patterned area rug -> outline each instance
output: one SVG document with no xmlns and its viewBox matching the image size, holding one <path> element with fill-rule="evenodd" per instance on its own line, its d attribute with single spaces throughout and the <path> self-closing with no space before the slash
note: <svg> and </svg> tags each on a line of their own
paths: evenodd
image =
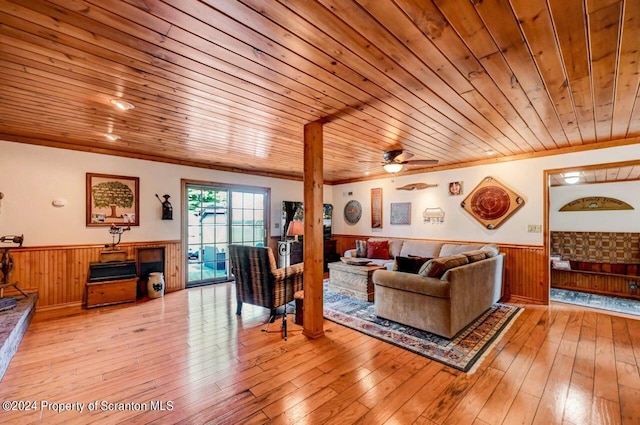
<svg viewBox="0 0 640 425">
<path fill-rule="evenodd" d="M 324 305 L 324 317 L 329 320 L 398 346 L 429 358 L 461 371 L 468 372 L 498 340 L 523 310 L 519 307 L 503 304 L 496 304 L 451 340 L 420 330 L 391 321 L 379 318 L 375 314 L 374 303 L 360 300 L 327 290 L 327 284 L 325 280 Z"/>
<path fill-rule="evenodd" d="M 629 314 L 636 315 L 640 315 L 640 301 L 631 299 L 599 295 L 561 289 L 551 288 L 550 299 L 553 301 L 577 305 L 599 309 Z"/>
</svg>

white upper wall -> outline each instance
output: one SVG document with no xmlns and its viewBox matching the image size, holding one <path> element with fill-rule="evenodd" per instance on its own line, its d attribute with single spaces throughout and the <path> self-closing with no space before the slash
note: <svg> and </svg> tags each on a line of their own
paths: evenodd
<svg viewBox="0 0 640 425">
<path fill-rule="evenodd" d="M 0 203 L 0 236 L 11 234 L 25 234 L 25 246 L 36 246 L 111 243 L 111 237 L 105 227 L 85 227 L 86 191 L 86 172 L 139 177 L 140 181 L 140 224 L 123 235 L 123 242 L 132 242 L 162 240 L 179 240 L 181 236 L 181 179 L 188 179 L 220 183 L 267 187 L 271 188 L 271 236 L 280 236 L 280 229 L 275 229 L 275 224 L 280 222 L 282 200 L 303 201 L 303 182 L 234 173 L 142 160 L 0 141 L 0 192 L 4 192 L 4 199 Z M 173 220 L 161 220 L 161 204 L 154 194 L 161 196 L 168 193 L 174 209 Z M 324 203 L 332 203 L 331 186 L 326 186 Z M 52 200 L 66 200 L 65 207 L 53 207 Z"/>
<path fill-rule="evenodd" d="M 544 220 L 543 213 L 543 170 L 630 160 L 640 158 L 639 146 L 629 145 L 620 147 L 559 155 L 419 174 L 407 175 L 333 186 L 333 199 L 334 209 L 333 232 L 337 234 L 345 234 L 369 236 L 378 234 L 384 236 L 491 242 L 538 245 L 543 245 L 543 233 L 528 233 L 528 225 L 542 225 Z M 497 229 L 489 231 L 460 207 L 460 202 L 487 176 L 493 177 L 522 196 L 526 204 L 518 210 Z M 370 188 L 383 188 L 383 229 L 371 229 Z M 411 225 L 390 225 L 390 203 L 411 202 Z M 359 200 L 363 207 L 363 218 L 355 225 L 348 225 L 343 218 L 344 205 L 351 199 Z M 423 224 L 422 212 L 427 208 L 441 207 L 445 213 L 445 224 Z M 408 184 L 419 183 L 438 184 L 438 187 L 411 191 L 402 191 L 395 188 Z M 448 196 L 448 182 L 463 181 L 463 196 Z M 640 219 L 636 213 L 635 223 Z M 348 192 L 354 192 L 349 197 Z"/>
<path fill-rule="evenodd" d="M 388 236 L 543 245 L 543 233 L 527 233 L 527 224 L 543 224 L 543 170 L 640 159 L 637 144 L 620 147 L 419 174 L 325 187 L 324 202 L 334 205 L 333 230 L 334 234 L 373 235 L 377 234 Z M 0 205 L 0 236 L 10 234 L 25 234 L 25 246 L 111 243 L 111 238 L 105 228 L 86 228 L 85 223 L 85 176 L 87 172 L 140 177 L 140 225 L 124 235 L 124 242 L 180 239 L 180 181 L 184 179 L 265 187 L 271 187 L 271 235 L 278 237 L 282 200 L 303 201 L 303 182 L 271 178 L 75 151 L 0 141 L 0 192 L 6 194 Z M 485 176 L 492 176 L 524 197 L 525 205 L 496 230 L 487 230 L 460 207 L 460 203 Z M 373 231 L 370 227 L 370 188 L 383 187 L 383 229 Z M 389 225 L 390 206 L 392 202 L 412 202 L 411 225 Z M 363 218 L 354 226 L 346 224 L 343 215 L 344 206 L 349 199 L 357 199 L 363 206 Z M 427 207 L 441 207 L 445 212 L 445 223 L 440 225 L 423 224 L 422 213 Z M 161 221 L 161 205 L 156 195 L 170 194 L 174 210 L 174 221 Z M 397 187 L 416 182 L 438 184 L 438 187 L 415 191 L 398 191 Z M 463 181 L 463 196 L 448 196 L 448 184 L 452 181 Z M 58 209 L 50 204 L 57 199 L 66 199 L 66 206 Z M 638 227 L 637 211 L 625 228 Z M 637 202 L 620 197 L 638 209 Z M 353 191 L 353 196 L 342 196 L 349 191 Z"/>
<path fill-rule="evenodd" d="M 559 186 L 550 188 L 550 217 L 549 226 L 552 231 L 581 231 L 604 232 L 640 232 L 640 181 L 630 181 L 626 182 L 591 184 L 572 186 Z M 570 202 L 583 197 L 604 197 L 615 198 L 630 204 L 635 210 L 603 211 L 580 211 L 560 212 L 559 209 Z"/>
</svg>

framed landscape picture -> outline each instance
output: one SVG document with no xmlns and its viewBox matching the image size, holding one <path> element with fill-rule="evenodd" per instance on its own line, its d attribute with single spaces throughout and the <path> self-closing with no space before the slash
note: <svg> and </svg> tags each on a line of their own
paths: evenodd
<svg viewBox="0 0 640 425">
<path fill-rule="evenodd" d="M 139 177 L 132 177 L 102 174 L 86 173 L 86 227 L 116 225 L 139 226 Z"/>
</svg>

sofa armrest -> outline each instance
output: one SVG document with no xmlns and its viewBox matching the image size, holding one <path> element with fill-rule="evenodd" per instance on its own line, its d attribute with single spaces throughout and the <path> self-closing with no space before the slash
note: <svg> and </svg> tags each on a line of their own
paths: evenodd
<svg viewBox="0 0 640 425">
<path fill-rule="evenodd" d="M 500 254 L 494 257 L 468 264 L 464 266 L 451 269 L 446 272 L 442 278 L 448 280 L 451 284 L 451 299 L 461 298 L 468 301 L 473 300 L 478 301 L 482 299 L 490 305 L 498 301 L 501 297 L 503 280 L 504 254 Z"/>
<path fill-rule="evenodd" d="M 371 277 L 375 285 L 387 287 L 407 292 L 412 292 L 418 294 L 443 298 L 450 298 L 450 285 L 448 281 L 437 278 L 429 277 L 424 277 L 416 274 L 394 271 L 390 271 L 381 269 L 375 271 Z"/>
<path fill-rule="evenodd" d="M 351 258 L 355 258 L 357 250 L 355 249 L 348 249 L 350 250 L 346 250 L 344 254 L 344 257 Z"/>
</svg>

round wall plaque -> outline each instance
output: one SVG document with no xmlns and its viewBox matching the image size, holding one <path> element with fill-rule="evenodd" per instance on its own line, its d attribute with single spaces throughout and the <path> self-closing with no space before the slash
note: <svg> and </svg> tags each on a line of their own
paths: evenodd
<svg viewBox="0 0 640 425">
<path fill-rule="evenodd" d="M 344 217 L 346 222 L 350 224 L 356 224 L 360 219 L 362 215 L 362 206 L 358 201 L 354 200 L 350 200 L 345 206 L 344 211 Z"/>
</svg>

